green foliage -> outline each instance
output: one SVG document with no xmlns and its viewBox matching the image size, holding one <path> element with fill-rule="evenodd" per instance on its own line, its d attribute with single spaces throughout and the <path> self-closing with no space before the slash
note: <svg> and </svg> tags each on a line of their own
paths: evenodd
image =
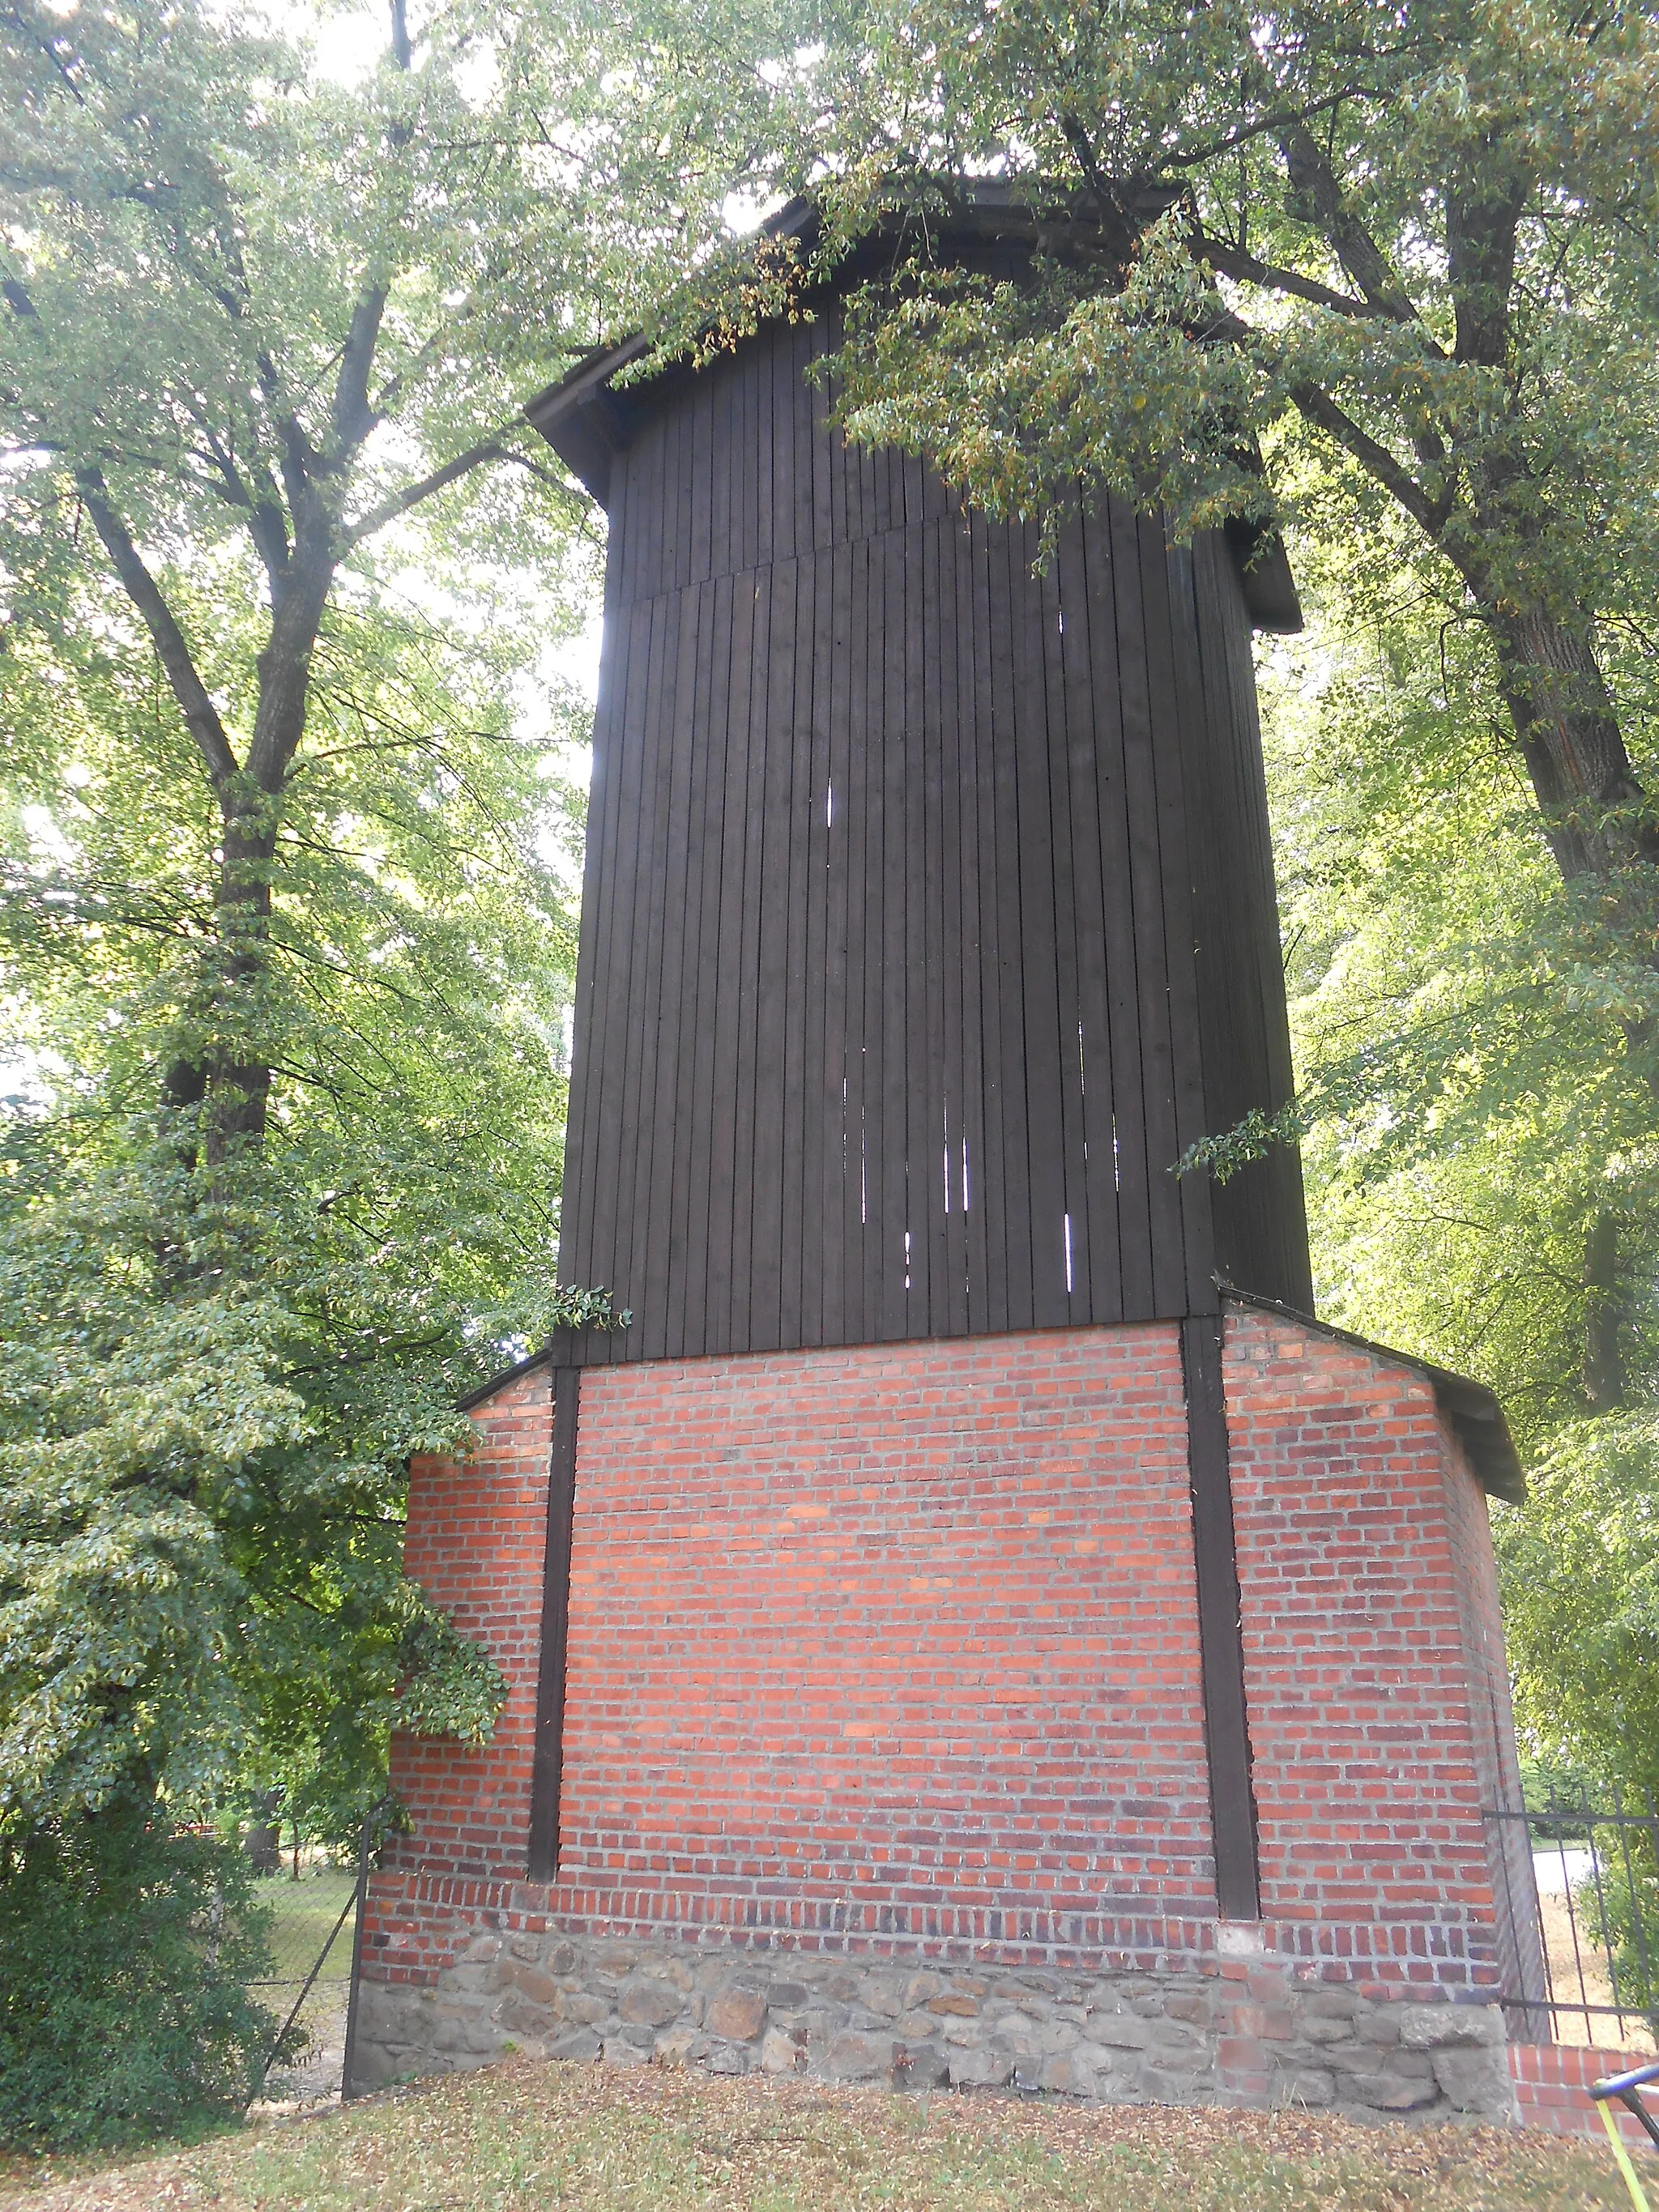
<svg viewBox="0 0 1659 2212">
<path fill-rule="evenodd" d="M 404 1460 L 465 1441 L 453 1399 L 560 1322 L 603 1322 L 605 1291 L 555 1286 L 580 791 L 562 765 L 586 739 L 585 705 L 547 675 L 541 655 L 580 623 L 594 568 L 584 503 L 518 420 L 518 407 L 715 213 L 726 156 L 689 131 L 672 40 L 613 70 L 623 29 L 605 10 L 441 12 L 349 82 L 321 71 L 305 45 L 216 11 L 24 10 L 0 26 L 3 471 L 0 483 L 0 1062 L 12 1091 L 0 1139 L 0 1831 L 14 1834 L 154 1790 L 177 1812 L 281 1793 L 284 1816 L 343 1838 L 381 1790 L 391 1726 L 486 1735 L 502 1693 L 498 1673 L 400 1574 Z M 635 129 L 647 99 L 668 136 Z"/>
<path fill-rule="evenodd" d="M 16 2148 L 107 2148 L 240 2117 L 255 2091 L 278 2023 L 247 1996 L 246 1984 L 268 1970 L 267 1911 L 255 1905 L 244 1855 L 213 1837 L 173 1834 L 156 1806 L 124 1797 L 100 1814 L 51 1820 L 20 1838 L 0 1839 L 0 2141 Z"/>
<path fill-rule="evenodd" d="M 1193 11 L 1157 0 L 1114 9 L 933 0 L 923 7 L 873 5 L 830 45 L 809 92 L 823 113 L 832 251 L 881 208 L 898 210 L 908 232 L 896 279 L 849 356 L 843 411 L 859 434 L 908 437 L 987 502 L 1034 513 L 1081 475 L 1162 500 L 1182 529 L 1296 495 L 1273 453 L 1264 489 L 1242 441 L 1301 422 L 1357 464 L 1373 509 L 1413 488 L 1449 507 L 1431 533 L 1534 585 L 1540 562 L 1591 599 L 1630 562 L 1651 568 L 1653 517 L 1623 502 L 1621 487 L 1651 477 L 1656 387 L 1649 331 L 1659 292 L 1659 194 L 1651 86 L 1659 27 L 1644 7 L 1595 24 L 1549 0 L 1522 8 L 1454 1 L 1399 15 L 1370 0 L 1315 0 L 1267 19 L 1239 5 Z M 951 184 L 989 173 L 1089 231 L 1068 245 L 1050 232 L 1051 258 L 1033 289 L 934 270 L 927 241 Z M 1484 454 L 1503 447 L 1528 487 L 1522 509 L 1474 499 Z M 1492 239 L 1514 260 L 1480 258 Z"/>
<path fill-rule="evenodd" d="M 461 1443 L 453 1387 L 489 1361 L 494 1345 L 471 1341 L 474 1314 L 428 1272 L 422 1223 L 366 1240 L 358 1220 L 287 1182 L 280 1160 L 186 1219 L 155 1200 L 166 1164 L 141 1156 L 37 1186 L 38 1146 L 15 1141 L 0 1199 L 0 1273 L 20 1329 L 0 1369 L 0 1832 L 105 1802 L 141 1773 L 181 1806 L 208 1806 L 229 1786 L 286 1784 L 289 1814 L 343 1835 L 374 1789 L 393 1723 L 481 1739 L 502 1695 L 494 1663 L 458 1636 L 400 1574 L 404 1462 L 410 1450 Z"/>
<path fill-rule="evenodd" d="M 1651 1426 L 1659 1356 L 1659 1127 L 1645 975 L 1607 897 L 1562 882 L 1504 733 L 1490 664 L 1459 603 L 1401 543 L 1356 544 L 1331 526 L 1296 550 L 1312 618 L 1304 637 L 1274 642 L 1262 658 L 1266 732 L 1319 1306 L 1333 1320 L 1484 1377 L 1499 1392 L 1531 1470 L 1529 1503 L 1495 1513 L 1518 1723 L 1528 1754 L 1578 1778 L 1591 1793 L 1656 1786 L 1659 1472 Z M 1638 641 L 1626 641 L 1620 678 L 1635 695 L 1648 680 Z"/>
<path fill-rule="evenodd" d="M 1559 1430 L 1531 1468 L 1526 1510 L 1503 1516 L 1498 1531 L 1510 1638 L 1525 1661 L 1516 1685 L 1517 1722 L 1531 1742 L 1597 1760 L 1601 1794 L 1612 1781 L 1659 1802 L 1659 1424 L 1647 1407 Z"/>
<path fill-rule="evenodd" d="M 24 618 L 0 676 L 10 722 L 10 863 L 1 907 L 23 1084 L 0 1155 L 0 1276 L 15 1322 L 0 1358 L 0 1727 L 7 1744 L 0 1822 L 102 1799 L 132 1762 L 191 1804 L 233 1779 L 287 1790 L 289 1812 L 341 1834 L 374 1794 L 393 1716 L 477 1736 L 500 1697 L 495 1670 L 441 1626 L 398 1572 L 404 1457 L 458 1440 L 453 1399 L 559 1319 L 592 1315 L 594 1297 L 553 1289 L 572 921 L 565 854 L 580 824 L 580 797 L 548 772 L 550 744 L 584 733 L 580 709 L 557 702 L 550 729 L 517 733 L 511 697 L 535 641 L 481 639 L 455 621 L 415 617 L 386 596 L 365 597 L 323 633 L 315 709 L 291 780 L 257 1017 L 278 1070 L 267 1141 L 234 1169 L 200 1166 L 193 1112 L 145 1110 L 203 1006 L 194 992 L 197 949 L 210 927 L 215 809 L 156 686 L 153 660 L 112 622 Z"/>
</svg>

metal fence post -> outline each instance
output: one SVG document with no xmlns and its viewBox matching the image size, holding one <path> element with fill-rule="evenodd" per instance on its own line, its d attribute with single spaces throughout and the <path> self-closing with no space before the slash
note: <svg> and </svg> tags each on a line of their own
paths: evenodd
<svg viewBox="0 0 1659 2212">
<path fill-rule="evenodd" d="M 360 1835 L 356 1893 L 356 1913 L 342 2075 L 342 2103 L 349 2100 L 355 2094 L 354 2069 L 358 2017 L 369 1852 L 373 1814 L 364 1816 Z"/>
</svg>

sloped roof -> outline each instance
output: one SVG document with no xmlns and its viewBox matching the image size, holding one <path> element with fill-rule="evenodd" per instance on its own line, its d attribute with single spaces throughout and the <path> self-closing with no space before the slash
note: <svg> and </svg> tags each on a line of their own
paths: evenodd
<svg viewBox="0 0 1659 2212">
<path fill-rule="evenodd" d="M 1273 1300 L 1222 1285 L 1224 1302 L 1269 1312 L 1326 1338 L 1423 1376 L 1433 1387 L 1437 1407 L 1456 1434 L 1482 1486 L 1489 1494 L 1516 1505 L 1526 1498 L 1526 1479 L 1500 1402 L 1490 1388 L 1422 1358 L 1354 1334 Z M 549 1346 L 494 1376 L 457 1401 L 457 1410 L 470 1411 L 522 1377 L 552 1364 L 554 1346 Z"/>
<path fill-rule="evenodd" d="M 1224 1301 L 1273 1313 L 1324 1337 L 1423 1376 L 1432 1385 L 1437 1406 L 1457 1436 L 1483 1488 L 1491 1495 L 1516 1505 L 1526 1498 L 1526 1478 L 1499 1400 L 1488 1387 L 1428 1361 L 1345 1330 L 1274 1301 L 1222 1285 Z"/>
<path fill-rule="evenodd" d="M 630 441 L 647 410 L 696 373 L 683 360 L 668 362 L 659 372 L 617 390 L 611 380 L 649 356 L 653 342 L 647 334 L 636 333 L 588 355 L 561 380 L 526 404 L 524 418 L 545 439 L 600 506 L 608 506 L 612 462 Z M 954 211 L 940 230 L 944 240 L 991 245 L 1054 247 L 1063 243 L 1067 229 L 1080 235 L 1097 228 L 1082 213 L 1037 212 L 1015 182 L 987 179 L 960 189 Z M 1247 611 L 1255 628 L 1280 633 L 1301 630 L 1304 616 L 1283 543 L 1278 533 L 1243 520 L 1227 525 L 1225 535 L 1239 573 Z M 779 211 L 763 226 L 767 236 L 815 242 L 822 219 L 815 202 L 801 197 Z M 844 262 L 836 282 L 848 286 L 870 274 L 879 234 Z M 1151 196 L 1141 215 L 1151 221 L 1173 196 L 1168 191 Z"/>
</svg>

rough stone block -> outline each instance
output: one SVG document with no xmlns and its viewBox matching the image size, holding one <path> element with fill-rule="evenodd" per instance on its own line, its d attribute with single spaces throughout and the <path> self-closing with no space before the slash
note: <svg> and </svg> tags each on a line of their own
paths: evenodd
<svg viewBox="0 0 1659 2212">
<path fill-rule="evenodd" d="M 1281 2073 L 1273 2087 L 1273 2100 L 1276 2105 L 1322 2108 L 1334 2102 L 1335 2093 L 1334 2079 L 1330 2073 L 1319 2069 L 1302 2068 Z"/>
<path fill-rule="evenodd" d="M 642 2067 L 652 2062 L 653 2051 L 650 2047 L 641 2045 L 622 2035 L 613 2035 L 605 2038 L 602 2048 L 603 2062 L 608 2066 L 627 2069 Z"/>
<path fill-rule="evenodd" d="M 1516 2094 L 1505 2049 L 1486 2046 L 1475 2048 L 1443 2048 L 1434 2051 L 1433 2075 L 1451 2106 L 1459 2112 L 1502 2123 L 1517 2118 Z"/>
<path fill-rule="evenodd" d="M 537 2035 L 546 2033 L 552 2026 L 551 2015 L 545 2008 L 538 2008 L 516 1990 L 510 1990 L 495 2009 L 493 2018 L 499 2027 L 517 2035 Z"/>
<path fill-rule="evenodd" d="M 949 2078 L 952 2087 L 1006 2087 L 1014 2075 L 1017 2064 L 1012 2053 L 975 2044 L 964 2049 L 951 2051 L 949 2058 Z"/>
<path fill-rule="evenodd" d="M 891 2033 L 868 2033 L 848 2029 L 833 2037 L 822 2060 L 822 2070 L 826 2079 L 837 2081 L 870 2081 L 890 2077 L 898 2045 Z"/>
<path fill-rule="evenodd" d="M 1322 1988 L 1308 1992 L 1301 1997 L 1301 2008 L 1305 2020 L 1349 2021 L 1364 2008 L 1364 2000 L 1350 1990 Z"/>
<path fill-rule="evenodd" d="M 618 1994 L 617 2008 L 623 2022 L 659 2027 L 678 2018 L 686 2008 L 685 1994 L 663 1979 L 636 1975 L 629 1978 Z"/>
<path fill-rule="evenodd" d="M 1086 2020 L 1086 2031 L 1090 2041 L 1116 2049 L 1146 2051 L 1157 2038 L 1154 2026 L 1133 2014 L 1091 2011 Z"/>
<path fill-rule="evenodd" d="M 465 1964 L 447 1968 L 441 1979 L 441 1990 L 446 1997 L 459 1994 L 471 1995 L 495 1991 L 501 1986 L 501 1972 L 492 1955 L 489 1963 Z"/>
<path fill-rule="evenodd" d="M 1379 2112 L 1397 2113 L 1421 2110 L 1438 2102 L 1438 2088 L 1431 2075 L 1426 2081 L 1389 2072 L 1350 2076 L 1346 2082 L 1346 2092 L 1363 2105 Z"/>
<path fill-rule="evenodd" d="M 752 1988 L 736 1986 L 721 1990 L 709 2005 L 704 2021 L 710 2035 L 732 2042 L 750 2042 L 760 2033 L 767 2017 L 768 2008 L 765 1997 Z"/>
<path fill-rule="evenodd" d="M 902 1978 L 896 1974 L 877 1973 L 867 1978 L 859 2001 L 867 2011 L 882 2019 L 896 2019 L 905 2009 Z"/>
<path fill-rule="evenodd" d="M 1068 2051 L 1051 2054 L 1042 2060 L 1037 2074 L 1038 2085 L 1045 2090 L 1061 2094 L 1085 2098 L 1096 2097 L 1110 2069 L 1093 2063 L 1080 2045 Z"/>
<path fill-rule="evenodd" d="M 1502 2045 L 1506 2039 L 1501 2008 L 1495 2006 L 1444 2003 L 1403 2004 L 1393 2008 L 1397 2015 L 1401 2041 L 1409 2049 L 1425 2050 L 1444 2047 Z"/>
<path fill-rule="evenodd" d="M 762 2069 L 770 2074 L 787 2074 L 803 2070 L 806 2064 L 806 2034 L 804 2029 L 787 2029 L 774 2024 L 768 2027 L 761 2043 L 760 2061 Z"/>
<path fill-rule="evenodd" d="M 600 2039 L 592 2027 L 584 2026 L 574 2028 L 555 2040 L 550 2047 L 549 2057 L 560 2060 L 586 2061 L 599 2058 L 601 2051 Z"/>
</svg>

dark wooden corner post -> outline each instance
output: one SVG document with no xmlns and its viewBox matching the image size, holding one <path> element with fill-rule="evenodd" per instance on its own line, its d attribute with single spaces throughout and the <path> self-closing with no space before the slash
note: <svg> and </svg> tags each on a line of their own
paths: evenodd
<svg viewBox="0 0 1659 2212">
<path fill-rule="evenodd" d="M 551 1371 L 552 1413 L 539 1658 L 533 1754 L 527 1873 L 531 1881 L 551 1882 L 557 1870 L 569 1596 L 580 1368 L 556 1365 Z"/>
<path fill-rule="evenodd" d="M 1224 1384 L 1222 1317 L 1218 1314 L 1189 1316 L 1181 1324 L 1206 1745 L 1218 1908 L 1223 1920 L 1255 1921 L 1260 1917 L 1259 1866 L 1244 1681 L 1240 1607 Z"/>
</svg>

